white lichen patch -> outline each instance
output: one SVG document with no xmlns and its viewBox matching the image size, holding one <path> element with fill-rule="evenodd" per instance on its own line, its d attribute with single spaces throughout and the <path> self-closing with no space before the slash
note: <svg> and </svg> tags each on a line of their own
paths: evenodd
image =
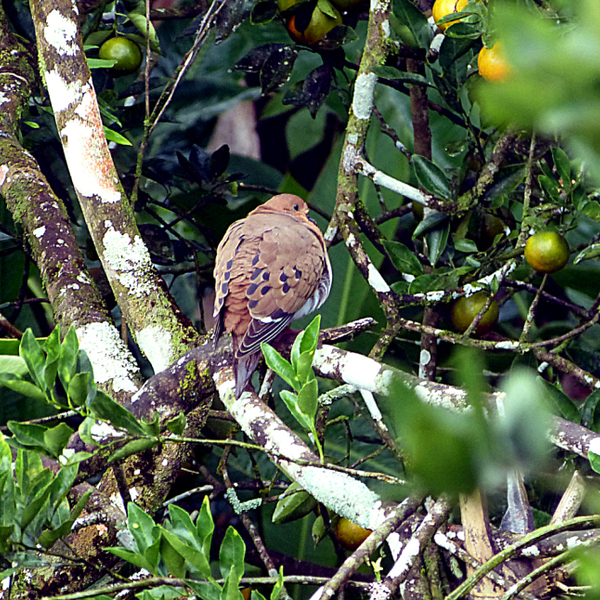
<svg viewBox="0 0 600 600">
<path fill-rule="evenodd" d="M 366 120 L 370 118 L 372 110 L 374 98 L 374 91 L 377 80 L 377 76 L 372 73 L 361 73 L 356 80 L 352 106 L 355 117 L 360 120 Z"/>
<path fill-rule="evenodd" d="M 82 89 L 81 99 L 75 111 L 75 116 L 67 121 L 60 132 L 66 158 L 73 183 L 78 193 L 83 196 L 89 197 L 98 196 L 102 202 L 115 203 L 121 200 L 122 195 L 118 188 L 118 182 L 103 132 L 103 127 L 94 91 L 90 85 L 86 84 Z M 55 103 L 61 101 L 51 93 L 52 104 L 56 112 Z"/>
<path fill-rule="evenodd" d="M 390 287 L 373 264 L 370 263 L 368 266 L 368 282 L 371 287 L 377 292 L 382 293 L 387 293 L 390 291 Z"/>
<path fill-rule="evenodd" d="M 360 389 L 364 389 L 374 391 L 376 377 L 381 372 L 381 365 L 376 361 L 355 353 L 348 353 L 341 365 L 341 374 L 344 382 L 349 383 Z"/>
<path fill-rule="evenodd" d="M 83 96 L 84 92 L 84 87 L 80 80 L 65 80 L 56 68 L 45 73 L 45 79 L 54 112 L 59 113 L 67 109 L 71 104 L 79 102 Z"/>
<path fill-rule="evenodd" d="M 363 483 L 346 474 L 318 467 L 298 467 L 298 472 L 292 474 L 293 479 L 297 481 L 305 490 L 336 513 L 349 519 L 366 528 L 374 528 L 376 524 L 380 524 L 384 518 L 379 496 Z"/>
<path fill-rule="evenodd" d="M 588 447 L 588 451 L 593 453 L 597 455 L 600 455 L 600 436 L 598 437 L 594 437 L 590 442 Z"/>
<path fill-rule="evenodd" d="M 77 334 L 81 349 L 85 350 L 93 366 L 95 381 L 100 384 L 112 382 L 112 388 L 114 392 L 135 392 L 138 386 L 135 381 L 138 371 L 138 367 L 123 341 L 120 338 L 117 330 L 107 322 L 97 322 L 88 324 L 78 329 Z"/>
<path fill-rule="evenodd" d="M 49 45 L 53 47 L 60 56 L 73 56 L 78 52 L 79 48 L 76 42 L 77 30 L 77 24 L 63 15 L 56 9 L 49 12 L 44 29 L 44 36 Z"/>
<path fill-rule="evenodd" d="M 42 227 L 37 228 L 32 232 L 34 236 L 35 237 L 39 239 L 44 235 L 46 231 L 46 227 L 44 226 L 40 226 Z"/>
<path fill-rule="evenodd" d="M 105 422 L 97 421 L 90 427 L 90 434 L 93 440 L 99 443 L 105 443 L 121 439 L 125 436 L 124 432 L 119 431 L 112 426 Z"/>
<path fill-rule="evenodd" d="M 145 328 L 137 332 L 136 340 L 140 348 L 144 353 L 152 365 L 155 373 L 159 373 L 171 365 L 174 360 L 172 344 L 172 335 L 166 328 L 153 325 Z"/>
<path fill-rule="evenodd" d="M 394 579 L 399 577 L 410 569 L 410 568 L 414 563 L 414 559 L 420 554 L 421 546 L 419 541 L 416 537 L 412 537 L 405 546 L 400 556 L 388 574 L 388 577 Z"/>
<path fill-rule="evenodd" d="M 118 232 L 111 225 L 107 230 L 102 241 L 105 249 L 104 254 L 106 262 L 106 268 L 109 279 L 115 274 L 120 283 L 134 296 L 139 298 L 150 294 L 154 289 L 153 280 L 145 275 L 152 270 L 151 258 L 148 251 L 140 236 L 137 236 L 132 240 L 129 234 Z"/>
</svg>

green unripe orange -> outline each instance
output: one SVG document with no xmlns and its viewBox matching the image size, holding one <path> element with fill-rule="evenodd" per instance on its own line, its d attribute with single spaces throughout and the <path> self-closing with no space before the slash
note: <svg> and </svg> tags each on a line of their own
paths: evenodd
<svg viewBox="0 0 600 600">
<path fill-rule="evenodd" d="M 553 273 L 563 268 L 568 261 L 570 250 L 565 238 L 555 231 L 545 231 L 536 233 L 527 240 L 525 248 L 525 257 L 529 265 L 533 268 L 542 273 Z"/>
<path fill-rule="evenodd" d="M 109 39 L 102 44 L 99 51 L 99 58 L 106 60 L 115 60 L 116 62 L 110 71 L 116 76 L 132 74 L 138 70 L 143 60 L 143 55 L 138 45 L 130 39 L 123 37 L 115 37 Z"/>
<path fill-rule="evenodd" d="M 451 311 L 451 319 L 454 326 L 459 333 L 464 333 L 468 328 L 476 316 L 487 302 L 489 295 L 484 291 L 480 291 L 468 297 L 464 296 L 458 299 L 454 304 Z M 495 299 L 492 299 L 491 304 L 480 320 L 475 329 L 475 335 L 481 335 L 487 332 L 493 328 L 497 321 L 499 316 L 499 308 Z"/>
</svg>

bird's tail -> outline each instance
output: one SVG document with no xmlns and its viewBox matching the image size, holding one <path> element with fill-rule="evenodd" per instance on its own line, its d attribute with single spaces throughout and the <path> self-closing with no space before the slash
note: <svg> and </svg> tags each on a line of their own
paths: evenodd
<svg viewBox="0 0 600 600">
<path fill-rule="evenodd" d="M 235 373 L 235 397 L 239 398 L 251 378 L 259 363 L 261 354 L 259 353 L 253 353 L 255 354 L 246 355 L 240 358 L 235 359 L 234 371 Z"/>
</svg>

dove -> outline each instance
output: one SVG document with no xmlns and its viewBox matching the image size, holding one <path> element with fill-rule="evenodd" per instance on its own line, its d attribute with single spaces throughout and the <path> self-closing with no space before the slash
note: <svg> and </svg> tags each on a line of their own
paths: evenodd
<svg viewBox="0 0 600 600">
<path fill-rule="evenodd" d="M 239 398 L 260 360 L 260 344 L 272 341 L 292 322 L 318 309 L 328 297 L 332 282 L 332 270 L 323 235 L 313 220 L 308 217 L 308 205 L 300 198 L 289 193 L 275 196 L 230 226 L 217 249 L 214 273 L 216 289 L 214 311 L 216 341 L 224 330 L 232 335 L 234 355 L 235 396 Z"/>
</svg>

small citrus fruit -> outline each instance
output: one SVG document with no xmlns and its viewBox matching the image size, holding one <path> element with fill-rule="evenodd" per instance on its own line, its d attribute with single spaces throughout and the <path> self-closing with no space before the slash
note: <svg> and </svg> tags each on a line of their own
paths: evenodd
<svg viewBox="0 0 600 600">
<path fill-rule="evenodd" d="M 434 19 L 436 23 L 441 19 L 446 16 L 453 13 L 460 12 L 467 4 L 469 0 L 436 0 L 433 6 L 432 13 Z M 450 22 L 437 25 L 442 32 L 455 23 L 456 22 Z"/>
<path fill-rule="evenodd" d="M 488 293 L 484 291 L 480 291 L 468 297 L 464 296 L 458 299 L 454 304 L 451 310 L 451 319 L 454 326 L 459 333 L 464 333 L 467 329 L 473 320 L 486 303 L 488 298 Z M 475 329 L 475 335 L 481 335 L 491 330 L 498 320 L 499 314 L 499 308 L 495 299 L 492 299 L 491 303 L 487 311 L 483 315 Z"/>
<path fill-rule="evenodd" d="M 362 543 L 372 532 L 372 530 L 364 528 L 344 517 L 341 517 L 337 522 L 335 526 L 335 535 L 341 546 L 348 550 L 353 551 L 357 549 Z"/>
<path fill-rule="evenodd" d="M 324 13 L 317 4 L 312 14 L 311 19 L 307 27 L 303 31 L 299 31 L 296 27 L 296 15 L 293 15 L 288 22 L 288 29 L 295 40 L 306 45 L 313 45 L 319 42 L 328 33 L 337 26 L 342 24 L 342 17 L 338 10 L 334 7 L 330 5 L 330 11 L 334 16 Z"/>
<path fill-rule="evenodd" d="M 569 247 L 564 237 L 554 231 L 546 231 L 536 233 L 527 240 L 525 248 L 525 257 L 529 265 L 533 268 L 542 273 L 553 273 L 563 268 L 568 261 L 569 255 Z"/>
<path fill-rule="evenodd" d="M 510 73 L 511 69 L 505 58 L 500 41 L 495 43 L 491 48 L 483 47 L 479 53 L 478 58 L 478 67 L 480 75 L 486 80 L 494 82 L 500 82 L 505 80 Z"/>
<path fill-rule="evenodd" d="M 107 60 L 115 60 L 116 62 L 110 70 L 115 76 L 131 74 L 138 70 L 142 62 L 143 57 L 140 49 L 138 45 L 130 39 L 123 37 L 115 37 L 109 39 L 102 44 L 99 51 L 99 58 Z"/>
</svg>

